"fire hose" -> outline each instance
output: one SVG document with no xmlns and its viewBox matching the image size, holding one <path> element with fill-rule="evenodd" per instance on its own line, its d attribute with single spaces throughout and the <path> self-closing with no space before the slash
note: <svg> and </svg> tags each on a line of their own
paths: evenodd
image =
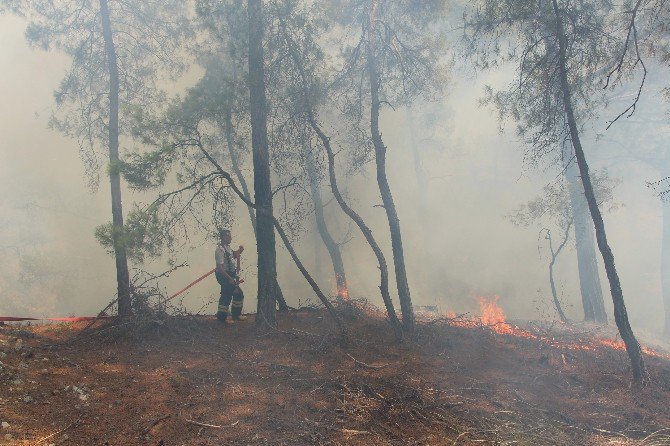
<svg viewBox="0 0 670 446">
<path fill-rule="evenodd" d="M 115 316 L 100 315 L 98 316 L 61 317 L 48 317 L 44 318 L 24 317 L 0 316 L 0 322 L 36 321 L 41 320 L 60 322 L 69 322 L 92 321 L 103 319 L 113 318 Z M 167 302 L 179 296 L 195 285 L 215 272 L 217 268 L 215 268 L 201 276 L 183 288 L 166 299 Z M 238 251 L 233 251 L 233 255 L 236 260 L 236 275 L 239 275 L 241 268 L 241 254 L 244 249 L 243 246 L 239 246 Z M 236 282 L 239 284 L 245 281 L 243 279 Z"/>
</svg>

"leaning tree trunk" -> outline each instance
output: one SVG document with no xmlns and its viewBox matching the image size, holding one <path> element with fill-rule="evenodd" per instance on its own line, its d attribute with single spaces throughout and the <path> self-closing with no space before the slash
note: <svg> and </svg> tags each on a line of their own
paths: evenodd
<svg viewBox="0 0 670 446">
<path fill-rule="evenodd" d="M 304 149 L 306 168 L 309 177 L 311 193 L 315 209 L 315 217 L 318 231 L 322 240 L 328 251 L 332 262 L 337 290 L 337 298 L 343 300 L 348 300 L 349 296 L 348 288 L 344 266 L 339 246 L 335 241 L 330 233 L 324 217 L 323 208 L 324 207 L 319 188 L 319 183 L 313 154 L 310 149 L 305 143 Z"/>
<path fill-rule="evenodd" d="M 264 29 L 262 0 L 248 0 L 249 40 L 249 51 L 248 56 L 250 103 L 254 176 L 254 193 L 256 208 L 256 229 L 258 264 L 258 299 L 256 323 L 260 326 L 276 327 L 276 300 L 277 290 L 276 255 L 271 183 L 269 150 L 267 136 L 267 106 L 265 92 L 264 58 L 262 45 Z"/>
<path fill-rule="evenodd" d="M 295 45 L 288 35 L 284 21 L 280 19 L 284 38 L 290 51 L 291 56 L 301 77 L 303 98 L 306 115 L 311 128 L 317 135 L 327 155 L 329 177 L 331 190 L 338 204 L 343 211 L 359 228 L 376 257 L 380 271 L 380 292 L 397 341 L 401 341 L 403 337 L 403 331 L 390 296 L 388 284 L 388 266 L 382 251 L 369 228 L 364 221 L 347 203 L 340 192 L 335 171 L 335 156 L 331 146 L 329 137 L 322 130 L 314 115 L 313 96 L 309 94 L 309 87 L 310 83 L 305 72 L 303 62 Z"/>
<path fill-rule="evenodd" d="M 371 98 L 370 111 L 370 128 L 375 154 L 377 181 L 388 222 L 391 238 L 396 281 L 402 314 L 403 324 L 406 330 L 411 331 L 415 323 L 409 285 L 406 271 L 400 224 L 390 187 L 386 173 L 386 149 L 379 128 L 380 101 L 379 96 L 380 85 L 375 50 L 375 35 L 377 0 L 372 0 L 368 17 L 367 65 Z"/>
<path fill-rule="evenodd" d="M 403 337 L 402 327 L 397 317 L 393 303 L 391 299 L 389 291 L 388 266 L 382 251 L 375 239 L 371 231 L 360 216 L 347 203 L 342 196 L 339 189 L 335 172 L 335 157 L 329 139 L 322 130 L 318 124 L 311 110 L 307 111 L 309 121 L 312 128 L 317 134 L 327 154 L 329 175 L 331 190 L 342 211 L 351 218 L 350 219 L 356 223 L 371 248 L 377 259 L 380 271 L 380 291 L 397 341 L 401 341 Z"/>
<path fill-rule="evenodd" d="M 572 154 L 567 145 L 564 154 L 565 163 L 569 163 L 564 170 L 564 174 L 568 183 L 572 213 L 575 226 L 575 239 L 580 287 L 585 320 L 590 321 L 595 321 L 602 324 L 607 324 L 607 315 L 605 309 L 595 250 L 595 242 L 593 236 L 593 231 L 583 187 L 580 183 L 578 167 L 572 161 Z"/>
<path fill-rule="evenodd" d="M 99 0 L 103 33 L 109 76 L 109 122 L 108 126 L 109 138 L 108 144 L 110 167 L 109 172 L 111 189 L 112 211 L 112 234 L 116 265 L 118 298 L 118 313 L 122 318 L 131 314 L 132 310 L 130 298 L 130 284 L 126 248 L 123 235 L 124 229 L 121 193 L 119 165 L 119 77 L 116 53 L 111 24 L 110 13 L 107 0 Z"/>
<path fill-rule="evenodd" d="M 596 199 L 590 179 L 589 171 L 580 138 L 572 103 L 570 86 L 568 81 L 566 55 L 567 42 L 557 0 L 552 0 L 554 12 L 556 19 L 556 26 L 559 45 L 559 72 L 563 101 L 571 138 L 590 213 L 594 223 L 597 242 L 604 261 L 605 267 L 611 290 L 616 324 L 631 361 L 634 383 L 642 384 L 648 382 L 648 376 L 640 345 L 635 336 L 630 325 L 618 274 L 616 270 L 613 253 L 608 243 L 603 220 Z"/>
</svg>

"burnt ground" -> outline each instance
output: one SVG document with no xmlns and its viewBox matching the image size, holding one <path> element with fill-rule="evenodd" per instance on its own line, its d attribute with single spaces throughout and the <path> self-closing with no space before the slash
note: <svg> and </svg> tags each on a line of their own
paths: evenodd
<svg viewBox="0 0 670 446">
<path fill-rule="evenodd" d="M 412 338 L 399 345 L 393 342 L 386 322 L 372 316 L 350 314 L 347 321 L 352 333 L 345 347 L 329 332 L 332 328 L 322 312 L 305 310 L 280 315 L 280 331 L 259 333 L 251 321 L 225 327 L 208 317 L 174 317 L 120 336 L 117 328 L 101 326 L 75 338 L 83 325 L 0 326 L 0 423 L 0 444 L 9 445 L 451 445 L 637 445 L 654 443 L 647 436 L 670 426 L 670 362 L 662 357 L 647 357 L 653 383 L 642 389 L 631 387 L 626 353 L 603 345 L 591 350 L 573 350 L 566 346 L 592 335 L 568 330 L 552 333 L 556 345 L 521 337 L 498 334 L 485 327 L 461 327 L 444 320 L 421 324 Z"/>
</svg>

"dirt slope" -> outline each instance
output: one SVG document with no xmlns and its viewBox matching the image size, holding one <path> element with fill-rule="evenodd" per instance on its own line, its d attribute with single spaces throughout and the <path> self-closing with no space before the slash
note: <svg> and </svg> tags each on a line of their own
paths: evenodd
<svg viewBox="0 0 670 446">
<path fill-rule="evenodd" d="M 0 423 L 0 444 L 11 445 L 326 445 L 459 445 L 480 444 L 551 445 L 639 445 L 645 437 L 670 425 L 670 364 L 662 357 L 648 357 L 654 383 L 643 390 L 630 389 L 625 353 L 605 346 L 585 351 L 560 347 L 575 340 L 557 333 L 555 346 L 537 340 L 497 334 L 488 329 L 453 326 L 446 322 L 422 324 L 414 337 L 402 345 L 394 345 L 384 321 L 361 315 L 349 318 L 352 334 L 350 344 L 343 347 L 327 334 L 331 327 L 320 312 L 302 311 L 280 316 L 280 332 L 257 334 L 252 321 L 224 327 L 211 318 L 173 318 L 122 339 L 108 326 L 70 341 L 82 326 L 0 327 Z"/>
</svg>

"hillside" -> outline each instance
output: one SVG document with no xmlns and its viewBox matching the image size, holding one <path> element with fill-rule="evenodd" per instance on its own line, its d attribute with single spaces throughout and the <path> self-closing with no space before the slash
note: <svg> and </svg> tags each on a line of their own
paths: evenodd
<svg viewBox="0 0 670 446">
<path fill-rule="evenodd" d="M 348 345 L 341 345 L 329 332 L 332 327 L 319 310 L 299 310 L 280 316 L 280 331 L 258 334 L 252 320 L 224 327 L 209 317 L 172 317 L 122 336 L 110 326 L 101 326 L 76 337 L 83 325 L 0 326 L 1 369 L 0 374 L 0 443 L 6 445 L 329 445 L 532 445 L 638 445 L 662 439 L 662 432 L 644 441 L 649 435 L 670 426 L 670 363 L 664 354 L 651 352 L 646 357 L 653 375 L 652 385 L 642 389 L 630 388 L 626 354 L 613 341 L 601 341 L 587 328 L 542 328 L 528 323 L 523 329 L 500 322 L 490 326 L 460 318 L 424 320 L 413 337 L 401 345 L 394 345 L 385 322 L 371 313 L 351 308 L 345 315 L 352 333 Z"/>
</svg>

